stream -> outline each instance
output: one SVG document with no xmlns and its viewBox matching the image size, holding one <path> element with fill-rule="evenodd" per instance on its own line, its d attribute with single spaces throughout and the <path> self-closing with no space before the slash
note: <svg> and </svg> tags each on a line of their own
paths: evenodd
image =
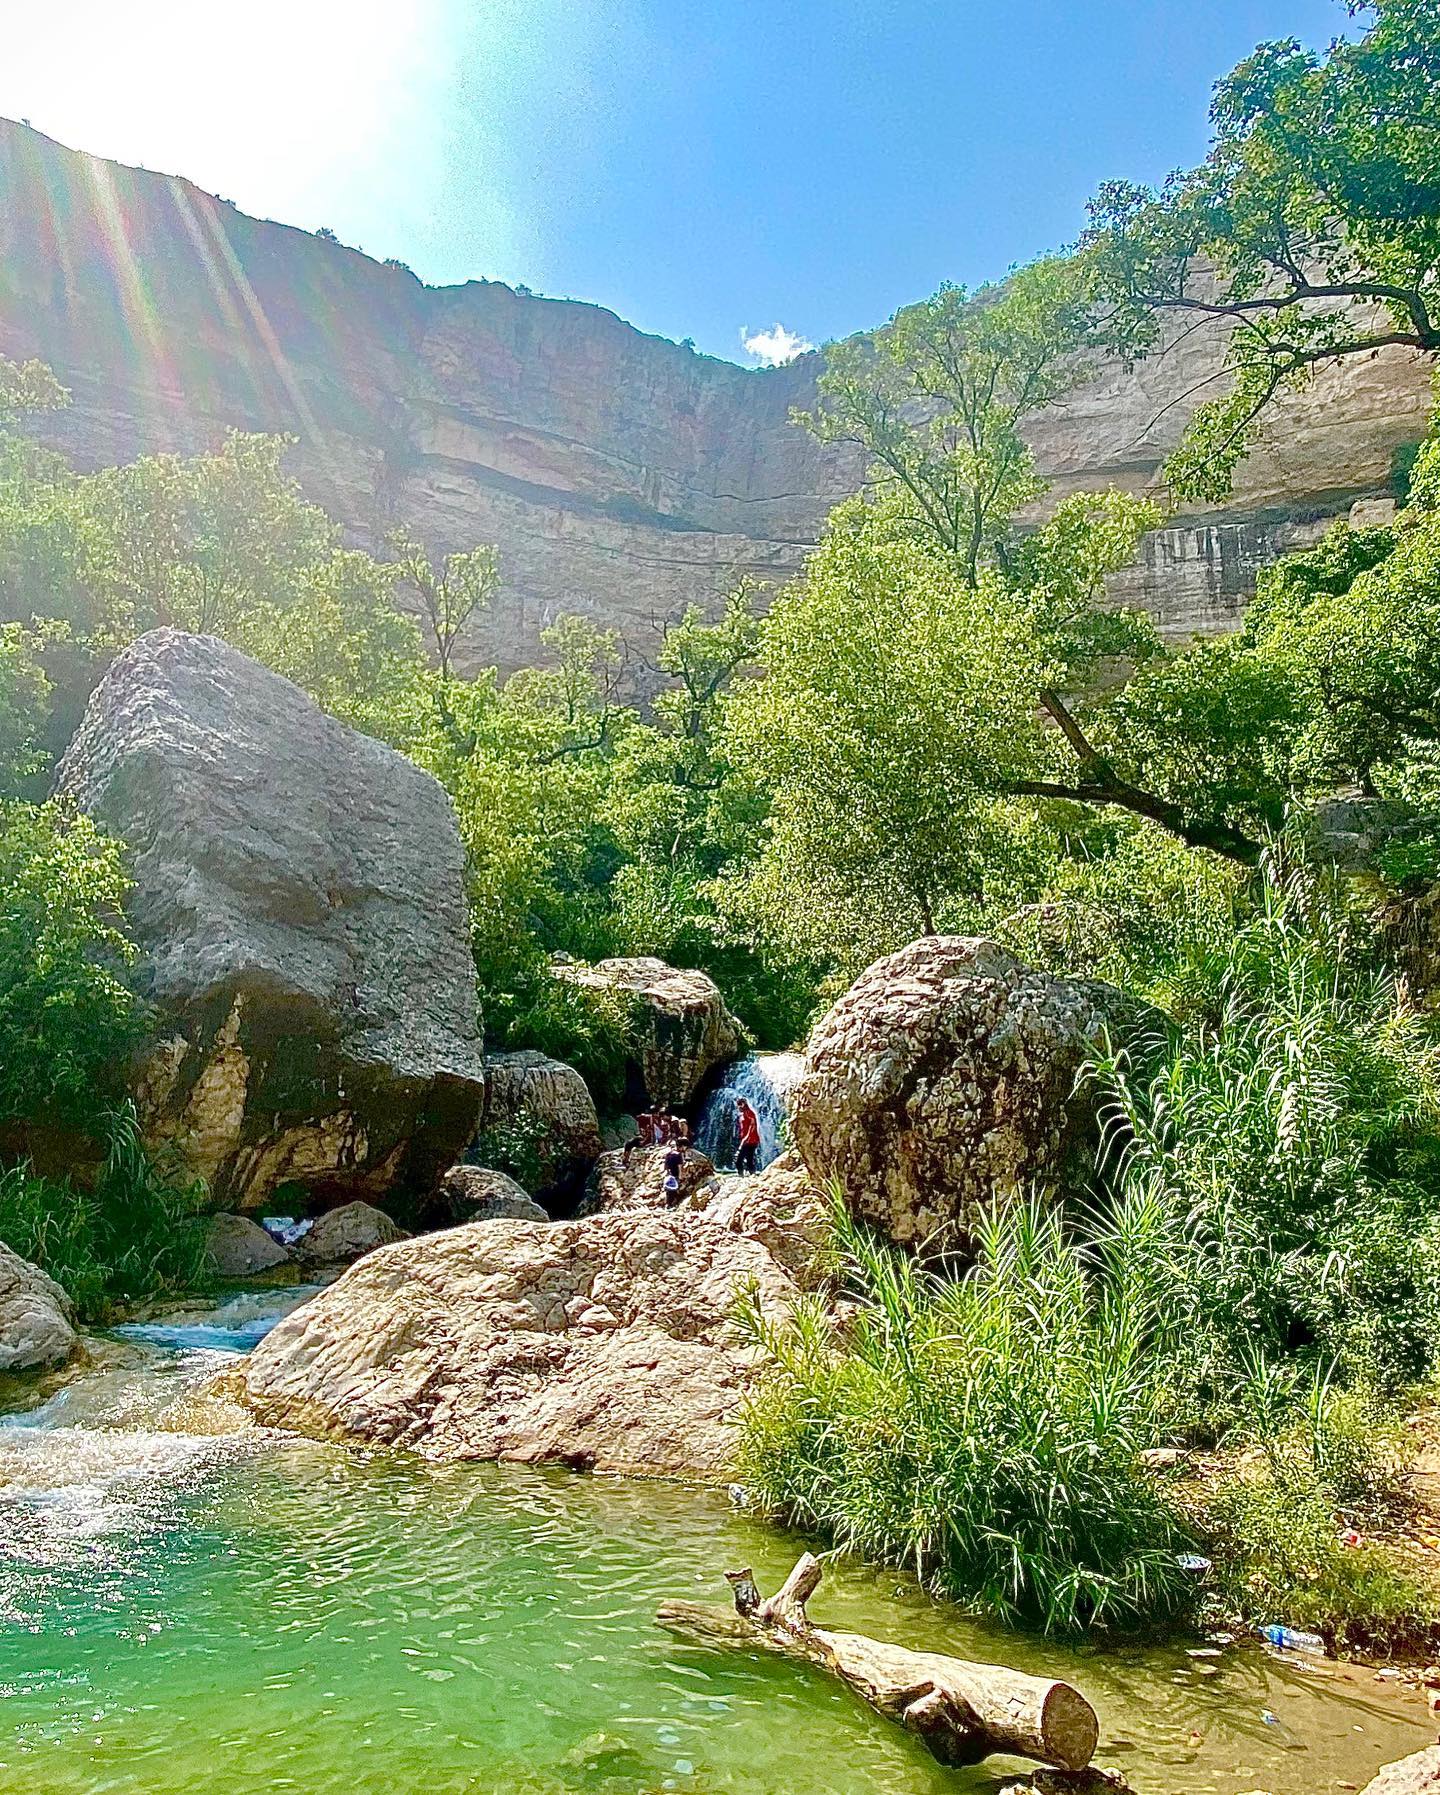
<svg viewBox="0 0 1440 1795">
<path fill-rule="evenodd" d="M 726 1600 L 721 1570 L 751 1562 L 762 1589 L 777 1586 L 802 1544 L 733 1509 L 723 1493 L 497 1465 L 433 1467 L 235 1427 L 232 1412 L 197 1392 L 306 1292 L 266 1292 L 112 1333 L 98 1363 L 41 1404 L 0 1417 L 0 1791 L 8 1795 L 183 1795 L 287 1789 L 305 1795 L 647 1795 L 667 1790 L 755 1795 L 914 1795 L 999 1790 L 1013 1759 L 951 1773 L 819 1673 L 774 1660 L 712 1655 L 682 1647 L 652 1625 L 655 1605 L 672 1595 Z M 932 1603 L 904 1576 L 836 1564 L 813 1605 L 825 1623 L 1073 1678 L 1100 1709 L 1102 1762 L 1123 1768 L 1139 1795 L 1301 1795 L 1364 1783 L 1382 1763 L 1431 1739 L 1420 1698 L 1355 1666 L 1300 1667 L 1248 1648 L 1195 1659 L 1183 1647 L 1080 1650 L 1007 1635 Z"/>
</svg>

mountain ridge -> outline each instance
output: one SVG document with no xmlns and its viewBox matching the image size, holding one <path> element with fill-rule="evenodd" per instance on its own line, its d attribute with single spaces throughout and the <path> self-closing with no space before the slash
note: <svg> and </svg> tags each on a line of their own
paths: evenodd
<svg viewBox="0 0 1440 1795">
<path fill-rule="evenodd" d="M 748 369 L 641 331 L 595 302 L 544 298 L 485 280 L 429 288 L 408 270 L 281 222 L 258 220 L 189 182 L 72 150 L 22 124 L 0 120 L 0 353 L 44 358 L 73 393 L 70 408 L 40 422 L 43 436 L 86 468 L 158 450 L 211 450 L 229 428 L 280 431 L 298 438 L 289 463 L 305 490 L 366 547 L 401 525 L 438 553 L 494 541 L 501 552 L 501 596 L 465 646 L 466 663 L 514 667 L 541 656 L 540 633 L 560 612 L 580 610 L 617 629 L 643 664 L 662 625 L 692 601 L 710 607 L 743 574 L 772 585 L 796 573 L 832 504 L 861 484 L 858 454 L 818 444 L 788 421 L 792 407 L 813 404 L 818 354 L 772 369 Z M 1115 582 L 1115 596 L 1148 606 L 1168 634 L 1233 626 L 1260 564 L 1315 535 L 1353 502 L 1386 493 L 1395 451 L 1423 434 L 1430 398 L 1423 369 L 1388 352 L 1371 363 L 1335 370 L 1285 407 L 1225 507 L 1175 520 L 1146 539 L 1138 564 Z M 1032 423 L 1031 440 L 1055 498 L 1079 487 L 1114 484 L 1150 491 L 1187 412 L 1181 396 L 1214 380 L 1223 359 L 1223 335 L 1202 328 L 1131 369 L 1114 362 Z"/>
</svg>

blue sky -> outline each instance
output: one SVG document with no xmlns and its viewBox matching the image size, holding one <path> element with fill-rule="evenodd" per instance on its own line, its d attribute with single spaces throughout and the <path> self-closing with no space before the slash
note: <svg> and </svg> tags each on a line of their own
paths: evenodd
<svg viewBox="0 0 1440 1795">
<path fill-rule="evenodd" d="M 1347 24 L 1344 9 L 1328 0 L 802 0 L 770 5 L 704 0 L 50 0 L 7 17 L 0 108 L 78 147 L 188 176 L 252 212 L 335 233 L 377 256 L 399 256 L 432 284 L 484 276 L 602 303 L 642 327 L 744 362 L 741 337 L 776 326 L 817 343 L 873 323 L 947 279 L 973 284 L 1075 236 L 1094 185 L 1111 175 L 1151 180 L 1204 154 L 1209 87 L 1260 39 L 1294 35 L 1319 46 Z"/>
</svg>

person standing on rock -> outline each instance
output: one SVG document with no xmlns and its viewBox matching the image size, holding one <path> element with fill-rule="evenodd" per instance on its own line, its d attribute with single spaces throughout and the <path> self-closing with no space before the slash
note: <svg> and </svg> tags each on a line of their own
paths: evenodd
<svg viewBox="0 0 1440 1795">
<path fill-rule="evenodd" d="M 740 1097 L 736 1102 L 737 1139 L 736 1172 L 743 1175 L 754 1174 L 758 1169 L 758 1157 L 761 1139 L 758 1115 L 747 1099 Z"/>
</svg>

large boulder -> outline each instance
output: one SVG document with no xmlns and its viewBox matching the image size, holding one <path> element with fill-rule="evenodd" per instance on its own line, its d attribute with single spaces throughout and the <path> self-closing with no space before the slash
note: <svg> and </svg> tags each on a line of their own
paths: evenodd
<svg viewBox="0 0 1440 1795">
<path fill-rule="evenodd" d="M 512 1134 L 516 1151 L 521 1157 L 534 1156 L 537 1191 L 564 1190 L 586 1174 L 601 1152 L 601 1132 L 595 1105 L 584 1079 L 574 1067 L 534 1050 L 487 1055 L 485 1066 L 486 1085 L 482 1124 L 482 1142 L 492 1150 Z"/>
<path fill-rule="evenodd" d="M 962 1235 L 980 1208 L 998 1195 L 1058 1174 L 1091 1137 L 1094 1102 L 1075 1089 L 1077 1072 L 1117 1017 L 1133 1025 L 1120 992 L 1032 971 L 996 943 L 980 938 L 926 937 L 872 965 L 817 1024 L 807 1045 L 806 1070 L 792 1097 L 791 1131 L 796 1148 L 815 1181 L 838 1183 L 853 1211 L 902 1245 Z"/>
<path fill-rule="evenodd" d="M 439 1190 L 441 1206 L 452 1222 L 519 1220 L 546 1222 L 550 1219 L 546 1211 L 509 1174 L 490 1168 L 464 1164 L 451 1168 L 441 1180 Z"/>
<path fill-rule="evenodd" d="M 483 1072 L 458 833 L 450 802 L 436 781 L 397 753 L 328 716 L 299 688 L 220 641 L 166 629 L 143 636 L 119 656 L 96 691 L 59 772 L 58 791 L 130 843 L 135 884 L 127 912 L 140 949 L 138 985 L 157 1010 L 157 1038 L 136 1086 L 151 1137 L 173 1140 L 222 1208 L 255 1210 L 283 1183 L 299 1183 L 324 1201 L 380 1196 L 397 1184 L 427 1189 L 473 1138 L 482 1102 Z"/>
<path fill-rule="evenodd" d="M 797 1297 L 796 1286 L 763 1244 L 700 1213 L 633 1207 L 564 1223 L 491 1221 L 432 1234 L 376 1251 L 275 1328 L 226 1384 L 260 1421 L 318 1436 L 406 1447 L 428 1458 L 551 1461 L 608 1472 L 706 1478 L 722 1477 L 734 1442 L 732 1425 L 751 1372 L 751 1354 L 734 1327 L 736 1289 L 750 1286 L 765 1309 L 778 1315 Z"/>
<path fill-rule="evenodd" d="M 406 1239 L 408 1235 L 388 1215 L 368 1204 L 357 1200 L 322 1214 L 296 1243 L 294 1254 L 304 1265 L 323 1268 L 352 1263 L 382 1246 Z"/>
<path fill-rule="evenodd" d="M 269 1271 L 291 1260 L 290 1251 L 250 1217 L 223 1211 L 211 1217 L 207 1226 L 205 1248 L 207 1263 L 211 1271 L 223 1278 L 242 1278 Z"/>
<path fill-rule="evenodd" d="M 66 1363 L 78 1342 L 72 1325 L 73 1307 L 63 1289 L 47 1274 L 0 1243 L 0 1373 L 50 1369 Z"/>
<path fill-rule="evenodd" d="M 628 1051 L 638 1087 L 634 1094 L 656 1104 L 682 1108 L 692 1100 L 712 1071 L 739 1053 L 742 1033 L 714 982 L 701 971 L 674 968 L 656 957 L 611 958 L 592 965 L 561 959 L 553 965 L 557 977 L 582 987 L 620 994 L 628 1010 Z"/>
</svg>

